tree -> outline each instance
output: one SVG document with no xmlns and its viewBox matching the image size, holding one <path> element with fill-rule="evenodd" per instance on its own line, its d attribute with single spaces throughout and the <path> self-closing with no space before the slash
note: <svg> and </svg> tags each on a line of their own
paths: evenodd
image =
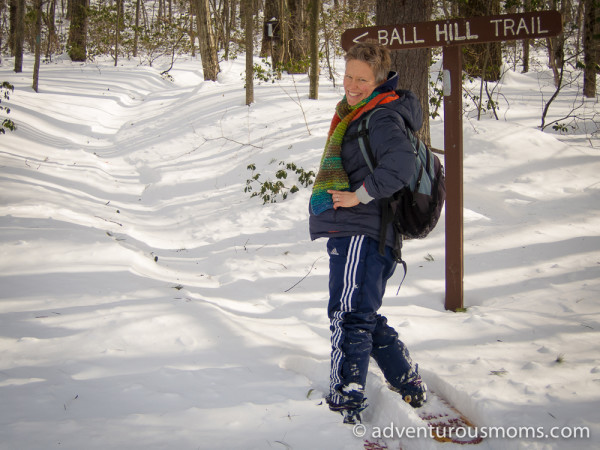
<svg viewBox="0 0 600 450">
<path fill-rule="evenodd" d="M 225 53 L 224 58 L 227 60 L 229 56 L 230 47 L 232 30 L 235 29 L 236 21 L 236 2 L 224 2 L 227 6 L 226 8 L 224 4 L 223 12 L 224 32 L 223 45 L 225 49 Z"/>
<path fill-rule="evenodd" d="M 69 54 L 70 58 L 74 61 L 86 61 L 87 51 L 87 14 L 88 0 L 70 0 L 71 16 L 71 22 L 69 30 L 68 44 Z"/>
<path fill-rule="evenodd" d="M 14 66 L 14 70 L 17 74 L 22 72 L 23 58 L 23 50 L 25 35 L 25 0 L 16 0 L 15 17 L 16 17 L 13 46 L 14 44 L 13 54 L 15 58 Z"/>
<path fill-rule="evenodd" d="M 253 64 L 253 15 L 254 9 L 253 0 L 245 0 L 244 9 L 245 40 L 246 52 L 246 105 L 249 105 L 254 102 L 254 90 L 253 79 L 254 75 Z"/>
<path fill-rule="evenodd" d="M 278 22 L 280 17 L 278 5 L 278 0 L 265 0 L 264 7 L 264 14 L 263 32 L 261 45 L 260 56 L 264 57 L 273 56 L 273 50 L 275 34 L 276 29 L 272 28 L 271 29 L 273 36 L 268 36 L 267 34 L 269 27 L 269 23 L 273 24 Z"/>
<path fill-rule="evenodd" d="M 141 4 L 141 0 L 136 0 L 135 7 L 135 14 L 134 31 L 133 54 L 134 57 L 137 57 L 138 53 L 138 49 L 140 29 L 140 11 L 142 6 Z"/>
<path fill-rule="evenodd" d="M 33 82 L 32 87 L 35 92 L 38 92 L 39 73 L 41 53 L 41 44 L 42 22 L 42 0 L 35 0 L 35 57 L 33 75 Z"/>
<path fill-rule="evenodd" d="M 115 51 L 114 61 L 115 68 L 118 64 L 119 45 L 120 39 L 120 35 L 122 26 L 123 18 L 123 0 L 116 0 L 116 4 L 117 14 L 115 26 L 115 38 L 114 43 Z"/>
<path fill-rule="evenodd" d="M 548 48 L 549 65 L 553 72 L 555 87 L 559 89 L 561 88 L 562 77 L 565 60 L 565 53 L 564 53 L 566 34 L 563 29 L 563 33 L 557 36 L 548 38 L 546 39 Z M 563 23 L 568 23 L 568 10 L 569 2 L 563 1 L 561 5 L 560 10 L 563 19 Z M 551 9 L 558 9 L 557 7 L 556 0 L 552 0 L 552 4 Z"/>
<path fill-rule="evenodd" d="M 522 71 L 524 73 L 529 73 L 530 45 L 530 39 L 522 39 L 522 46 L 523 50 L 522 63 L 523 68 Z M 524 0 L 523 5 L 525 12 L 531 12 L 531 0 Z"/>
<path fill-rule="evenodd" d="M 311 0 L 310 5 L 310 53 L 311 61 L 310 80 L 309 99 L 318 99 L 318 94 L 319 74 L 320 70 L 319 63 L 319 47 L 318 43 L 319 39 L 319 26 L 320 0 Z"/>
<path fill-rule="evenodd" d="M 289 31 L 287 35 L 288 41 L 283 43 L 286 47 L 286 51 L 284 55 L 284 65 L 287 71 L 291 73 L 306 73 L 309 65 L 308 34 L 309 36 L 308 9 L 308 0 L 287 0 L 287 23 Z"/>
<path fill-rule="evenodd" d="M 309 23 L 308 18 L 309 0 L 265 0 L 265 22 L 273 18 L 277 19 L 277 38 L 269 42 L 263 37 L 263 49 L 260 54 L 266 55 L 270 50 L 273 61 L 273 66 L 277 68 L 282 67 L 290 73 L 306 73 L 309 66 Z"/>
<path fill-rule="evenodd" d="M 418 133 L 425 143 L 430 143 L 429 112 L 429 72 L 431 53 L 431 49 L 392 50 L 392 68 L 398 72 L 399 78 L 399 88 L 411 90 L 420 100 L 423 110 L 423 127 Z M 377 0 L 376 7 L 376 24 L 380 26 L 406 23 L 425 22 L 430 20 L 433 0 L 424 0 L 417 2 L 410 0 Z"/>
<path fill-rule="evenodd" d="M 265 0 L 264 17 L 265 15 L 265 27 L 267 22 L 274 18 L 277 26 L 273 31 L 274 35 L 274 39 L 268 39 L 263 33 L 263 41 L 261 51 L 261 55 L 265 56 L 270 55 L 272 60 L 273 69 L 277 69 L 283 66 L 287 37 L 289 33 L 286 17 L 284 13 L 286 0 Z"/>
<path fill-rule="evenodd" d="M 48 0 L 46 14 L 42 14 L 42 19 L 44 20 L 48 30 L 48 35 L 46 48 L 45 55 L 47 59 L 50 59 L 51 55 L 55 52 L 59 50 L 60 46 L 59 41 L 59 37 L 57 33 L 56 20 L 56 0 Z"/>
<path fill-rule="evenodd" d="M 463 67 L 466 73 L 474 77 L 480 77 L 486 81 L 497 81 L 501 79 L 502 57 L 501 42 L 489 42 L 491 43 L 472 44 L 463 46 Z M 488 16 L 500 14 L 500 0 L 468 0 L 460 3 L 459 11 L 462 17 Z"/>
<path fill-rule="evenodd" d="M 215 15 L 217 27 L 216 26 L 217 48 L 224 49 L 224 59 L 227 60 L 229 56 L 229 51 L 231 36 L 231 25 L 230 18 L 232 2 L 224 1 L 220 5 L 220 10 L 215 10 Z"/>
<path fill-rule="evenodd" d="M 600 47 L 600 4 L 599 0 L 583 0 L 585 4 L 584 46 L 584 84 L 583 91 L 585 97 L 590 98 L 595 98 L 596 94 L 596 87 L 597 75 L 599 67 Z"/>
<path fill-rule="evenodd" d="M 203 67 L 204 79 L 215 81 L 220 70 L 218 62 L 213 27 L 211 20 L 209 4 L 209 0 L 190 0 L 195 3 L 197 22 L 199 44 L 199 48 Z"/>
</svg>

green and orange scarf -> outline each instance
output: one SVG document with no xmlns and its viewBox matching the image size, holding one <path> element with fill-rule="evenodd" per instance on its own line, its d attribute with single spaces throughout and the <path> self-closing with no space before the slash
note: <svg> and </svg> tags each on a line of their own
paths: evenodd
<svg viewBox="0 0 600 450">
<path fill-rule="evenodd" d="M 333 209 L 333 202 L 331 194 L 327 193 L 328 190 L 337 190 L 342 191 L 350 189 L 348 176 L 343 167 L 341 157 L 341 149 L 345 133 L 351 121 L 366 111 L 370 110 L 384 98 L 390 95 L 390 92 L 380 93 L 376 90 L 370 96 L 353 106 L 349 105 L 345 97 L 337 104 L 335 113 L 331 123 L 323 154 L 321 160 L 318 173 L 315 180 L 310 201 L 312 212 L 317 215 L 328 209 Z"/>
</svg>

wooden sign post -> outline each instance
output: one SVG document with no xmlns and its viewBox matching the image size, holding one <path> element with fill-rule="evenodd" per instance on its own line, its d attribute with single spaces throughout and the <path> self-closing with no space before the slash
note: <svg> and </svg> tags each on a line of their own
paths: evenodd
<svg viewBox="0 0 600 450">
<path fill-rule="evenodd" d="M 445 216 L 446 286 L 445 309 L 455 311 L 464 307 L 463 298 L 463 280 L 464 276 L 463 253 L 463 135 L 462 112 L 462 57 L 461 46 L 465 44 L 551 37 L 562 33 L 562 18 L 558 11 L 540 11 L 525 13 L 489 16 L 405 24 L 348 29 L 342 35 L 342 47 L 346 51 L 356 43 L 364 41 L 377 42 L 391 50 L 420 48 L 443 47 L 444 138 L 446 185 L 447 192 Z"/>
</svg>

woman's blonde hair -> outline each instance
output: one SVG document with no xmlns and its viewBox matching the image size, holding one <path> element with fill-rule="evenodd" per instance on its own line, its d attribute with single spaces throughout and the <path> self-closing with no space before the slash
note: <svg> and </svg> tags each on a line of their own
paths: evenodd
<svg viewBox="0 0 600 450">
<path fill-rule="evenodd" d="M 362 42 L 355 45 L 349 49 L 345 56 L 345 61 L 358 60 L 367 63 L 372 69 L 376 79 L 376 84 L 380 84 L 387 79 L 391 66 L 391 62 L 390 51 L 386 48 L 376 43 Z"/>
</svg>

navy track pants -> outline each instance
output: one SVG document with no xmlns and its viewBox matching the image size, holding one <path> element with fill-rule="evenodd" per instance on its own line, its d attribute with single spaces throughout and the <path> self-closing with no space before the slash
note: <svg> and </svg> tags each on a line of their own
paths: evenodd
<svg viewBox="0 0 600 450">
<path fill-rule="evenodd" d="M 381 305 L 387 282 L 394 272 L 396 265 L 391 248 L 387 247 L 385 257 L 379 254 L 377 241 L 367 236 L 360 236 L 329 238 L 327 245 L 330 261 L 328 314 L 330 321 L 332 351 L 331 356 L 330 389 L 327 401 L 332 410 L 353 409 L 363 410 L 366 406 L 364 392 L 370 357 L 374 358 L 389 383 L 397 388 L 416 376 L 408 351 L 405 346 L 398 338 L 397 332 L 387 324 L 387 319 L 377 313 Z"/>
</svg>

